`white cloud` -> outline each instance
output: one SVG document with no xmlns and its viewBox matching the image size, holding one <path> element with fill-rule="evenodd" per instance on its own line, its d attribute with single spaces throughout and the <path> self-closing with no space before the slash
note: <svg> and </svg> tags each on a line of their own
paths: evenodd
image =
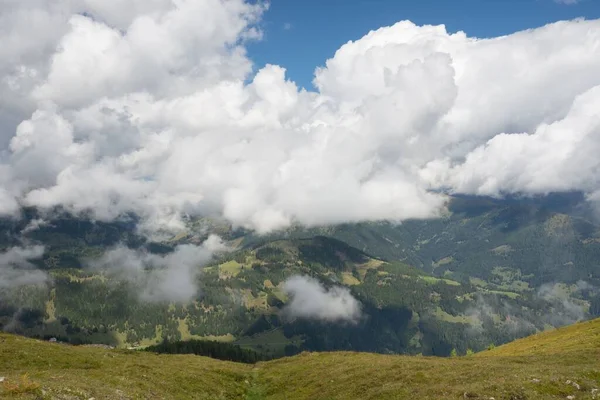
<svg viewBox="0 0 600 400">
<path fill-rule="evenodd" d="M 594 149 L 600 144 L 597 118 L 591 110 L 597 104 L 600 73 L 600 21 L 568 21 L 492 39 L 469 38 L 463 33 L 448 34 L 443 26 L 418 26 L 406 21 L 374 31 L 357 41 L 345 44 L 314 76 L 319 92 L 306 92 L 285 78 L 285 68 L 269 64 L 252 76 L 244 42 L 262 37 L 257 25 L 266 7 L 237 0 L 158 0 L 21 2 L 11 0 L 0 5 L 0 42 L 0 180 L 0 213 L 15 215 L 22 204 L 46 208 L 61 205 L 74 212 L 91 211 L 97 219 L 111 219 L 127 211 L 142 216 L 145 230 L 180 229 L 185 214 L 217 214 L 233 223 L 264 232 L 297 223 L 313 225 L 383 219 L 431 218 L 443 212 L 446 198 L 438 189 L 464 193 L 500 194 L 505 192 L 542 193 L 552 190 L 582 190 L 592 197 L 600 191 Z"/>
<path fill-rule="evenodd" d="M 44 246 L 32 246 L 30 247 L 14 247 L 0 253 L 0 290 L 15 288 L 21 286 L 42 284 L 47 282 L 49 278 L 46 273 L 36 268 L 31 262 L 42 257 L 44 253 Z"/>
<path fill-rule="evenodd" d="M 297 318 L 318 320 L 332 322 L 337 322 L 344 321 L 352 323 L 357 323 L 361 316 L 361 305 L 359 301 L 355 299 L 347 288 L 338 286 L 334 286 L 328 289 L 319 283 L 316 279 L 304 276 L 295 276 L 288 279 L 284 284 L 283 290 L 289 295 L 290 299 L 283 310 L 283 314 L 288 318 L 293 319 Z"/>
<path fill-rule="evenodd" d="M 200 246 L 187 244 L 177 246 L 174 252 L 164 255 L 158 255 L 139 250 L 135 250 L 120 246 L 107 251 L 101 258 L 90 262 L 91 268 L 100 268 L 114 274 L 119 278 L 127 280 L 140 288 L 140 299 L 147 301 L 162 301 L 185 302 L 194 298 L 198 293 L 197 280 L 203 266 L 210 261 L 215 252 L 224 251 L 225 247 L 219 237 L 212 235 Z"/>
<path fill-rule="evenodd" d="M 451 162 L 432 162 L 423 173 L 444 178 L 436 185 L 444 185 L 452 188 L 458 192 L 463 192 L 497 196 L 504 192 L 546 193 L 556 191 L 582 190 L 592 193 L 600 187 L 600 177 L 596 172 L 600 167 L 600 159 L 596 156 L 600 150 L 600 118 L 597 111 L 600 106 L 600 85 L 576 97 L 565 117 L 549 124 L 541 124 L 531 133 L 498 134 L 486 143 L 467 154 L 464 162 L 451 166 Z"/>
<path fill-rule="evenodd" d="M 570 324 L 585 319 L 587 314 L 585 301 L 572 298 L 567 288 L 560 284 L 546 283 L 539 288 L 537 294 L 539 297 L 551 303 L 555 309 L 547 318 L 553 326 L 558 326 Z M 594 287 L 583 281 L 579 281 L 573 288 L 575 293 L 579 292 L 586 289 L 593 291 Z"/>
<path fill-rule="evenodd" d="M 561 4 L 570 5 L 577 4 L 581 1 L 579 0 L 554 0 L 556 3 Z"/>
<path fill-rule="evenodd" d="M 35 218 L 37 219 L 33 219 L 21 230 L 20 235 L 24 235 L 31 232 L 36 231 L 42 227 L 49 225 L 49 222 L 41 218 Z"/>
</svg>

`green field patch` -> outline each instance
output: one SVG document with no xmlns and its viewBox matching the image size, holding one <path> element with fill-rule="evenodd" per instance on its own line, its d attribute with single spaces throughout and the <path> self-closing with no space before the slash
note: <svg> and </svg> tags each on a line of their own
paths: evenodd
<svg viewBox="0 0 600 400">
<path fill-rule="evenodd" d="M 470 277 L 469 280 L 472 285 L 482 287 L 484 288 L 488 286 L 488 282 L 480 278 L 472 277 Z"/>
<path fill-rule="evenodd" d="M 189 236 L 189 233 L 184 231 L 179 233 L 169 240 L 171 242 L 176 242 L 186 238 Z"/>
<path fill-rule="evenodd" d="M 513 292 L 509 291 L 495 290 L 486 290 L 487 293 L 490 293 L 505 296 L 515 300 L 517 298 L 521 295 L 518 293 Z"/>
<path fill-rule="evenodd" d="M 448 256 L 437 261 L 438 262 L 433 262 L 432 265 L 435 268 L 450 264 L 453 262 L 454 262 L 454 258 L 452 256 Z"/>
<path fill-rule="evenodd" d="M 195 335 L 191 333 L 189 329 L 189 325 L 187 319 L 178 319 L 178 331 L 181 336 L 181 340 L 185 341 L 190 340 L 206 340 L 224 342 L 232 342 L 236 339 L 232 334 L 220 335 Z"/>
<path fill-rule="evenodd" d="M 497 255 L 506 255 L 512 252 L 513 250 L 511 246 L 509 245 L 501 245 L 489 250 L 493 253 Z"/>
<path fill-rule="evenodd" d="M 361 279 L 363 281 L 365 277 L 368 270 L 372 269 L 376 269 L 383 265 L 384 263 L 383 261 L 375 259 L 372 259 L 367 262 L 362 264 L 357 264 L 356 268 Z"/>
<path fill-rule="evenodd" d="M 423 276 L 424 272 L 421 270 L 412 266 L 405 264 L 401 262 L 387 262 L 382 265 L 384 271 L 386 271 L 397 276 L 408 277 L 414 277 Z"/>
<path fill-rule="evenodd" d="M 359 285 L 361 284 L 360 280 L 359 280 L 349 272 L 343 272 L 342 275 L 342 282 L 344 285 L 351 286 Z"/>
<path fill-rule="evenodd" d="M 159 343 L 163 338 L 163 326 L 161 325 L 156 325 L 155 328 L 155 334 L 153 338 L 143 338 L 138 342 L 133 344 L 133 347 L 138 348 L 143 348 Z"/>
<path fill-rule="evenodd" d="M 445 283 L 452 286 L 458 286 L 462 285 L 458 282 L 453 280 L 443 278 L 439 278 L 431 276 L 420 276 L 419 279 L 424 281 L 429 284 L 435 284 L 441 282 Z"/>
<path fill-rule="evenodd" d="M 228 279 L 232 277 L 236 277 L 241 271 L 244 266 L 235 260 L 231 260 L 221 264 L 218 266 L 219 274 L 219 279 Z"/>
<path fill-rule="evenodd" d="M 509 284 L 498 285 L 498 289 L 503 291 L 520 292 L 524 292 L 530 290 L 529 283 L 524 281 L 519 280 L 515 280 Z"/>
<path fill-rule="evenodd" d="M 280 285 L 271 290 L 271 294 L 283 302 L 287 302 L 288 298 L 287 294 L 283 291 L 283 286 L 281 283 Z"/>
<path fill-rule="evenodd" d="M 565 214 L 554 214 L 544 223 L 544 227 L 545 233 L 549 236 L 560 236 L 565 230 L 572 231 L 573 229 L 573 222 L 570 216 Z"/>
<path fill-rule="evenodd" d="M 182 340 L 201 339 L 201 336 L 192 334 L 190 333 L 188 322 L 186 318 L 182 318 L 178 319 L 178 332 L 180 333 L 181 339 Z"/>
<path fill-rule="evenodd" d="M 269 308 L 267 300 L 268 298 L 268 294 L 262 291 L 258 293 L 258 296 L 253 296 L 251 289 L 244 289 L 240 291 L 240 292 L 244 306 L 249 309 L 267 309 Z"/>
<path fill-rule="evenodd" d="M 272 282 L 272 281 L 268 279 L 263 282 L 263 287 L 266 289 L 273 289 L 275 287 Z"/>
<path fill-rule="evenodd" d="M 45 306 L 45 321 L 46 323 L 50 323 L 56 321 L 56 308 L 55 304 L 56 290 L 54 287 L 50 292 L 50 296 L 48 300 L 46 301 Z"/>
<path fill-rule="evenodd" d="M 448 313 L 443 310 L 438 306 L 433 313 L 436 318 L 447 322 L 456 323 L 475 324 L 475 321 L 473 317 L 463 315 L 459 315 L 455 316 Z"/>
<path fill-rule="evenodd" d="M 73 269 L 55 269 L 50 272 L 50 276 L 57 278 L 64 278 L 69 279 L 70 282 L 83 283 L 94 281 L 96 280 L 104 283 L 108 282 L 108 278 L 102 274 L 97 274 L 89 273 L 84 271 Z"/>
</svg>

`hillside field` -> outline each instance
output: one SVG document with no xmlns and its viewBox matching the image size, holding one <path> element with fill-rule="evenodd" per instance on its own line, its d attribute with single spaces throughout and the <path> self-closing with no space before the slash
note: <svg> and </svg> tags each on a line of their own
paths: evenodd
<svg viewBox="0 0 600 400">
<path fill-rule="evenodd" d="M 592 320 L 522 339 L 509 344 L 468 356 L 445 358 L 410 356 L 390 356 L 365 353 L 305 353 L 292 357 L 250 365 L 219 361 L 204 357 L 184 355 L 159 355 L 143 352 L 50 343 L 7 334 L 0 335 L 0 394 L 3 399 L 243 399 L 251 400 L 270 399 L 480 399 L 592 399 L 600 397 L 600 320 Z"/>
</svg>

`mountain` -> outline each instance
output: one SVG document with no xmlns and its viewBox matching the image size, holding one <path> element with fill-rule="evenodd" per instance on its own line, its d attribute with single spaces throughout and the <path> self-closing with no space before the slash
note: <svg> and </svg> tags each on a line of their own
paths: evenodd
<svg viewBox="0 0 600 400">
<path fill-rule="evenodd" d="M 519 201 L 455 197 L 445 218 L 423 221 L 407 221 L 399 225 L 383 222 L 312 228 L 295 228 L 262 237 L 219 221 L 207 219 L 190 219 L 187 230 L 174 237 L 149 239 L 138 233 L 135 216 L 108 223 L 62 214 L 28 229 L 42 218 L 33 210 L 27 210 L 24 219 L 2 221 L 4 237 L 0 238 L 0 252 L 25 241 L 46 246 L 42 259 L 30 261 L 51 277 L 50 283 L 0 289 L 0 329 L 25 335 L 78 343 L 101 343 L 124 347 L 143 347 L 166 340 L 213 339 L 235 343 L 273 358 L 305 351 L 349 350 L 372 352 L 435 355 L 466 354 L 553 327 L 600 315 L 600 299 L 597 261 L 600 257 L 600 229 L 575 197 L 556 197 L 546 200 Z M 169 255 L 180 245 L 201 243 L 213 232 L 218 232 L 232 250 L 204 267 L 196 283 L 200 291 L 189 301 L 147 300 L 144 282 L 128 280 L 113 271 L 88 266 L 116 245 L 155 255 Z M 317 315 L 291 315 L 286 283 L 296 276 L 305 277 L 311 289 L 356 300 L 360 308 L 350 320 L 333 320 Z"/>
<path fill-rule="evenodd" d="M 480 350 L 492 343 L 501 343 L 544 329 L 552 324 L 576 319 L 568 305 L 576 305 L 552 298 L 544 298 L 529 290 L 480 286 L 435 276 L 400 262 L 385 262 L 335 239 L 319 236 L 310 238 L 277 240 L 238 251 L 204 268 L 198 283 L 201 293 L 190 303 L 152 302 L 141 300 L 135 283 L 121 281 L 110 273 L 73 269 L 51 269 L 52 285 L 39 287 L 22 287 L 5 297 L 0 322 L 12 331 L 31 336 L 54 338 L 73 343 L 106 343 L 118 346 L 146 346 L 163 340 L 212 339 L 232 341 L 270 356 L 290 355 L 305 350 L 356 350 L 372 352 L 447 355 L 454 349 L 464 355 L 469 349 Z M 285 282 L 293 276 L 312 276 L 325 287 L 343 285 L 361 303 L 361 315 L 358 321 L 341 322 L 304 318 L 286 318 Z"/>
<path fill-rule="evenodd" d="M 573 283 L 583 280 L 595 286 L 600 286 L 600 273 L 597 267 L 600 259 L 600 226 L 594 213 L 588 209 L 582 197 L 576 194 L 556 194 L 537 199 L 499 199 L 480 197 L 454 197 L 449 205 L 449 214 L 443 218 L 427 220 L 411 220 L 398 224 L 388 222 L 349 224 L 313 229 L 307 232 L 303 229 L 291 230 L 289 235 L 321 234 L 337 238 L 376 257 L 387 260 L 399 260 L 437 275 L 446 275 L 460 281 L 476 278 L 508 285 L 526 283 L 531 287 L 538 287 L 543 284 L 560 282 Z M 506 279 L 506 275 L 512 275 L 514 279 Z"/>
<path fill-rule="evenodd" d="M 331 353 L 305 353 L 292 357 L 252 365 L 221 361 L 199 356 L 185 355 L 158 355 L 145 352 L 116 350 L 91 346 L 72 346 L 35 340 L 0 333 L 0 369 L 3 381 L 0 385 L 0 395 L 4 398 L 27 399 L 43 398 L 48 399 L 82 398 L 87 399 L 167 399 L 184 398 L 207 399 L 312 399 L 437 399 L 444 398 L 491 399 L 593 399 L 598 397 L 600 385 L 597 363 L 600 353 L 600 320 L 594 320 L 529 337 L 504 346 L 467 356 L 447 358 L 383 355 L 345 352 Z"/>
</svg>

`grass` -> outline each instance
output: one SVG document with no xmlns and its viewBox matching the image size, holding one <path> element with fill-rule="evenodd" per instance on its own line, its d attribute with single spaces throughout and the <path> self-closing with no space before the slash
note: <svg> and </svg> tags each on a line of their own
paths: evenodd
<svg viewBox="0 0 600 400">
<path fill-rule="evenodd" d="M 23 374 L 19 379 L 14 381 L 6 380 L 2 381 L 2 389 L 5 394 L 10 395 L 16 395 L 28 393 L 35 394 L 40 394 L 41 392 L 39 383 L 31 381 L 27 374 Z"/>
<path fill-rule="evenodd" d="M 234 260 L 230 260 L 218 266 L 219 270 L 219 275 L 220 279 L 226 279 L 230 277 L 234 277 L 238 275 L 241 271 L 243 267 L 243 265 Z"/>
<path fill-rule="evenodd" d="M 454 258 L 451 256 L 447 257 L 445 257 L 436 262 L 432 263 L 432 266 L 435 268 L 453 263 L 454 262 Z"/>
<path fill-rule="evenodd" d="M 514 341 L 506 345 L 498 347 L 489 351 L 478 353 L 478 356 L 486 357 L 493 356 L 548 355 L 552 355 L 582 352 L 589 351 L 597 356 L 600 349 L 600 319 L 590 321 L 582 322 L 555 330 L 549 331 Z M 600 373 L 600 359 L 597 366 Z"/>
<path fill-rule="evenodd" d="M 469 280 L 472 285 L 478 286 L 484 288 L 488 286 L 489 284 L 488 282 L 482 279 L 474 277 L 470 277 Z"/>
<path fill-rule="evenodd" d="M 7 391 L 0 392 L 0 398 L 11 398 L 38 399 L 40 393 L 44 393 L 45 398 L 102 399 L 148 399 L 171 398 L 226 399 L 242 399 L 246 391 L 244 381 L 248 374 L 247 366 L 189 355 L 168 356 L 142 352 L 104 349 L 92 347 L 76 347 L 28 339 L 16 336 L 0 335 L 0 376 L 5 376 L 5 382 L 19 382 L 25 373 L 34 384 L 39 385 L 39 393 Z"/>
<path fill-rule="evenodd" d="M 360 281 L 349 272 L 342 272 L 342 283 L 345 285 L 351 286 L 356 285 L 360 285 L 361 283 Z"/>
<path fill-rule="evenodd" d="M 56 321 L 55 309 L 55 302 L 54 304 L 56 290 L 52 289 L 50 293 L 50 297 L 45 303 L 45 309 L 46 315 L 45 322 L 49 323 L 55 321 Z"/>
<path fill-rule="evenodd" d="M 364 280 L 366 273 L 371 269 L 376 269 L 385 263 L 383 261 L 374 259 L 372 259 L 367 262 L 356 266 L 357 269 L 360 277 Z"/>
<path fill-rule="evenodd" d="M 244 305 L 248 309 L 266 309 L 269 307 L 267 301 L 267 297 L 268 297 L 267 293 L 262 291 L 258 293 L 256 297 L 251 293 L 253 292 L 249 289 L 243 289 L 239 291 Z"/>
<path fill-rule="evenodd" d="M 345 352 L 335 353 L 309 353 L 254 365 L 245 365 L 186 355 L 159 355 L 141 352 L 61 345 L 8 335 L 0 335 L 0 376 L 6 376 L 0 388 L 0 398 L 15 399 L 174 399 L 243 399 L 247 400 L 278 399 L 307 399 L 322 400 L 345 399 L 490 399 L 503 400 L 563 399 L 573 395 L 577 399 L 593 399 L 593 389 L 600 389 L 600 319 L 544 333 L 470 356 L 450 358 L 395 356 Z"/>
<path fill-rule="evenodd" d="M 463 315 L 454 316 L 444 311 L 438 306 L 435 310 L 433 314 L 438 319 L 449 322 L 456 323 L 475 324 L 475 319 L 469 316 Z"/>
<path fill-rule="evenodd" d="M 506 255 L 512 252 L 513 250 L 511 246 L 509 245 L 501 245 L 497 247 L 490 250 L 492 252 L 497 255 Z"/>
<path fill-rule="evenodd" d="M 519 297 L 521 295 L 518 293 L 508 291 L 494 290 L 489 290 L 486 292 L 508 297 L 512 299 L 515 299 Z"/>
<path fill-rule="evenodd" d="M 430 276 L 422 276 L 418 278 L 421 279 L 427 283 L 430 284 L 435 284 L 441 282 L 443 282 L 449 285 L 454 286 L 458 286 L 462 285 L 458 282 L 453 280 L 441 278 L 438 278 Z"/>
</svg>

